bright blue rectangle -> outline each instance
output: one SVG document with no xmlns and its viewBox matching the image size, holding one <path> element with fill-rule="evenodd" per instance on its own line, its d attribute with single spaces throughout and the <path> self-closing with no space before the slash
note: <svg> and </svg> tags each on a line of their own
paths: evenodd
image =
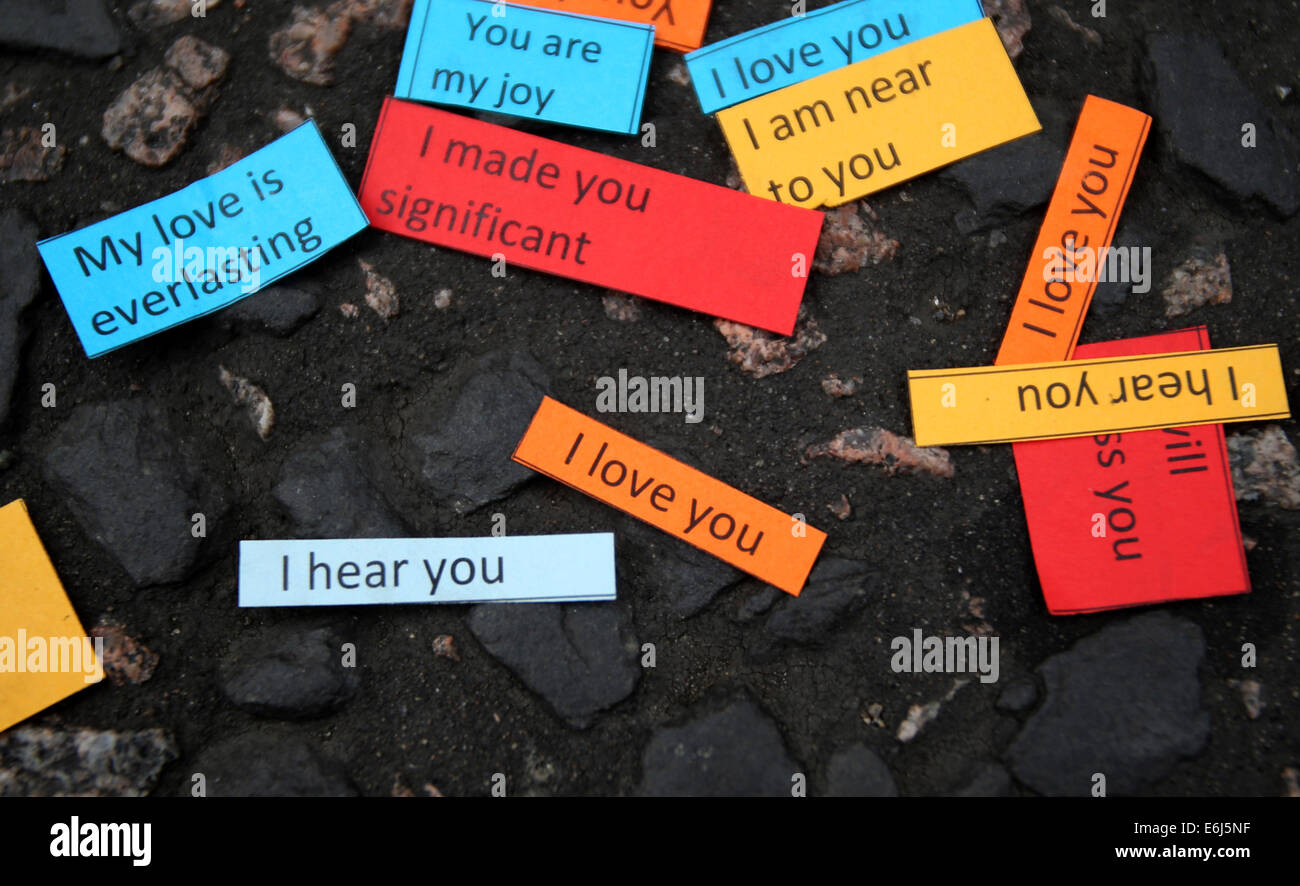
<svg viewBox="0 0 1300 886">
<path fill-rule="evenodd" d="M 481 0 L 417 0 L 413 10 L 395 92 L 397 97 L 625 134 L 638 133 L 655 30 L 649 25 Z"/>
<path fill-rule="evenodd" d="M 704 113 L 710 113 L 863 60 L 920 39 L 975 21 L 984 15 L 980 0 L 845 0 L 819 10 L 754 29 L 687 54 L 684 59 Z"/>
<path fill-rule="evenodd" d="M 239 542 L 239 607 L 311 606 L 410 603 L 567 602 L 616 600 L 614 537 L 612 532 L 552 535 L 424 539 L 246 540 Z"/>
<path fill-rule="evenodd" d="M 40 241 L 38 248 L 88 357 L 94 357 L 232 304 L 302 267 L 366 227 L 368 222 L 316 126 L 311 120 L 216 174 L 197 181 L 172 194 L 75 231 Z"/>
</svg>

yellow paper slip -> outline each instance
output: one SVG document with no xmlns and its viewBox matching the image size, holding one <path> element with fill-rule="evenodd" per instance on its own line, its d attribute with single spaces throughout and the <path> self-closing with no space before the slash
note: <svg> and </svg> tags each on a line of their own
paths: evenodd
<svg viewBox="0 0 1300 886">
<path fill-rule="evenodd" d="M 810 208 L 840 205 L 1041 129 L 1038 121 L 991 21 L 986 17 L 720 111 L 717 116 L 750 194 Z"/>
<path fill-rule="evenodd" d="M 1290 415 L 1279 353 L 1276 344 L 1139 357 L 1110 358 L 1000 367 L 910 371 L 908 377 L 915 442 L 921 446 L 995 443 L 1082 436 L 1226 422 L 1283 419 Z"/>
<path fill-rule="evenodd" d="M 103 678 L 102 668 L 36 532 L 22 499 L 0 508 L 0 732 Z"/>
</svg>

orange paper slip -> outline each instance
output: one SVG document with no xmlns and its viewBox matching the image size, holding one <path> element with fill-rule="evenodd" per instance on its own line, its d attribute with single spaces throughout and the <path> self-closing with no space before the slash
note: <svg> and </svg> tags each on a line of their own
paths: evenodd
<svg viewBox="0 0 1300 886">
<path fill-rule="evenodd" d="M 744 571 L 796 596 L 801 590 L 825 540 L 827 534 L 732 487 L 547 397 L 543 400 L 514 453 L 513 460 L 651 524 Z"/>
<path fill-rule="evenodd" d="M 1058 362 L 1070 360 L 1102 268 L 1114 271 L 1121 256 L 1112 256 L 1109 249 L 1152 120 L 1148 115 L 1129 107 L 1090 95 L 1086 99 L 1015 304 L 995 365 Z"/>
</svg>

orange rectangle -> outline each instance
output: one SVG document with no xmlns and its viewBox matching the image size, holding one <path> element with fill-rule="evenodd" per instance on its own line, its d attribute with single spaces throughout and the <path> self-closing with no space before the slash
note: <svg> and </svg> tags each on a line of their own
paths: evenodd
<svg viewBox="0 0 1300 886">
<path fill-rule="evenodd" d="M 522 5 L 648 24 L 655 26 L 655 45 L 683 52 L 699 49 L 702 45 L 712 0 L 513 0 Z"/>
<path fill-rule="evenodd" d="M 1058 362 L 1070 360 L 1088 307 L 1096 288 L 1099 266 L 1105 266 L 1117 223 L 1152 121 L 1148 115 L 1129 107 L 1090 95 L 1086 99 L 1006 330 L 995 365 Z"/>
<path fill-rule="evenodd" d="M 549 397 L 543 400 L 511 458 L 517 462 L 572 487 L 671 534 L 724 561 L 797 597 L 826 539 L 825 533 L 752 497 L 607 426 Z"/>
</svg>

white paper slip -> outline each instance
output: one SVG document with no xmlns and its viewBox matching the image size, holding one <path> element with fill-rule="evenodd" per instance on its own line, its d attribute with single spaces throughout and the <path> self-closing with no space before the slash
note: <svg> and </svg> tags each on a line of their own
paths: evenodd
<svg viewBox="0 0 1300 886">
<path fill-rule="evenodd" d="M 609 601 L 616 599 L 613 533 L 494 537 L 301 540 L 243 540 L 239 546 L 239 607 L 354 605 L 408 603 L 551 602 Z"/>
</svg>

